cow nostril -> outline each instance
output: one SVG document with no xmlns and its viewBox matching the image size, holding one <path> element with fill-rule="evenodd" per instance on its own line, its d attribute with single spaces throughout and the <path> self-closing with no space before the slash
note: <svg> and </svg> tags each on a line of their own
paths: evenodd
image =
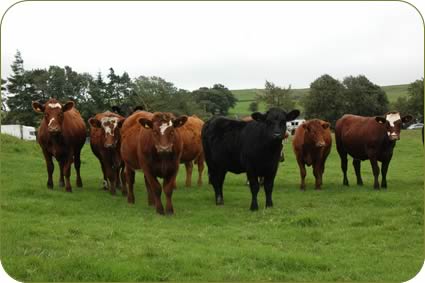
<svg viewBox="0 0 425 283">
<path fill-rule="evenodd" d="M 316 145 L 318 147 L 324 147 L 325 145 L 325 143 L 323 142 L 317 142 Z"/>
</svg>

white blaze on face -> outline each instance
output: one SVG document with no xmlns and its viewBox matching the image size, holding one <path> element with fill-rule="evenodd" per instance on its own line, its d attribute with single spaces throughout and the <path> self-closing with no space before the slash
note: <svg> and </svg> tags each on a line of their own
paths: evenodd
<svg viewBox="0 0 425 283">
<path fill-rule="evenodd" d="M 391 127 L 394 127 L 394 122 L 399 121 L 397 120 L 401 120 L 400 114 L 398 113 L 389 113 L 391 114 L 387 114 L 386 119 L 389 123 Z"/>
<path fill-rule="evenodd" d="M 116 117 L 104 117 L 101 119 L 101 123 L 103 128 L 105 132 L 105 134 L 108 134 L 114 136 L 114 131 L 118 123 L 118 118 Z M 109 123 L 109 126 L 106 124 Z"/>
<path fill-rule="evenodd" d="M 62 107 L 60 103 L 50 103 L 48 104 L 49 108 L 53 108 L 51 109 L 57 108 L 61 109 Z"/>
<path fill-rule="evenodd" d="M 51 124 L 55 119 L 56 118 L 51 118 L 48 124 L 49 127 Z"/>
<path fill-rule="evenodd" d="M 167 123 L 161 123 L 163 124 L 159 127 L 160 129 L 161 136 L 162 135 L 164 135 L 167 128 L 171 127 L 173 125 L 171 120 Z"/>
</svg>

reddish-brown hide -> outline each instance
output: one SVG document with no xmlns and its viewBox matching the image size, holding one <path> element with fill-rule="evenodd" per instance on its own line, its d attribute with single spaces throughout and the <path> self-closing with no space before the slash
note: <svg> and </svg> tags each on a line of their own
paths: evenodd
<svg viewBox="0 0 425 283">
<path fill-rule="evenodd" d="M 389 164 L 391 160 L 395 143 L 400 137 L 400 132 L 402 123 L 406 123 L 412 120 L 412 116 L 408 115 L 401 117 L 399 112 L 390 112 L 381 117 L 365 117 L 347 114 L 345 115 L 336 122 L 335 135 L 337 150 L 341 159 L 341 168 L 343 172 L 343 184 L 348 186 L 347 169 L 347 153 L 353 157 L 353 165 L 355 170 L 358 186 L 363 184 L 361 176 L 361 161 L 369 159 L 371 164 L 374 177 L 374 188 L 379 190 L 380 186 L 378 180 L 379 174 L 378 160 L 382 162 L 382 166 L 381 170 L 382 176 L 382 180 L 381 184 L 383 188 L 387 188 L 386 176 Z"/>
<path fill-rule="evenodd" d="M 158 112 L 152 113 L 142 111 L 138 111 L 127 118 L 123 124 L 121 131 L 122 142 L 121 145 L 121 155 L 125 163 L 126 179 L 129 203 L 135 203 L 133 190 L 134 184 L 135 170 L 143 170 L 145 177 L 145 183 L 148 193 L 148 201 L 149 205 L 155 204 L 156 210 L 159 214 L 164 214 L 164 209 L 161 200 L 162 189 L 166 196 L 166 207 L 165 212 L 170 215 L 174 212 L 171 198 L 173 190 L 176 186 L 176 178 L 182 153 L 183 145 L 180 135 L 176 128 L 181 127 L 187 120 L 186 116 L 175 118 L 171 113 L 162 113 Z M 158 177 L 163 178 L 163 187 L 157 180 Z"/>
<path fill-rule="evenodd" d="M 185 184 L 187 187 L 191 187 L 193 164 L 193 160 L 198 166 L 198 180 L 197 182 L 198 186 L 202 186 L 202 175 L 204 168 L 204 157 L 203 153 L 201 137 L 201 133 L 204 122 L 195 115 L 193 115 L 188 117 L 187 122 L 183 126 L 178 128 L 177 132 L 178 131 L 181 137 L 183 144 L 183 150 L 181 158 L 181 163 L 184 163 L 186 168 L 186 180 Z"/>
<path fill-rule="evenodd" d="M 306 121 L 298 127 L 295 131 L 292 142 L 293 148 L 300 170 L 301 180 L 301 184 L 300 186 L 301 190 L 305 190 L 305 180 L 306 172 L 305 165 L 313 167 L 313 173 L 315 177 L 315 189 L 321 189 L 323 172 L 325 168 L 325 162 L 330 152 L 332 142 L 331 133 L 329 128 L 330 124 L 327 122 L 317 119 L 316 119 Z"/>
<path fill-rule="evenodd" d="M 32 102 L 32 106 L 35 112 L 45 114 L 41 122 L 38 132 L 37 139 L 42 149 L 47 167 L 48 176 L 47 187 L 53 189 L 53 182 L 52 178 L 54 167 L 52 157 L 55 157 L 59 164 L 60 174 L 59 185 L 64 187 L 64 176 L 65 178 L 65 185 L 66 191 L 71 192 L 70 175 L 71 165 L 73 161 L 77 176 L 76 181 L 77 187 L 82 187 L 82 182 L 80 174 L 80 153 L 85 141 L 86 133 L 85 124 L 81 116 L 74 106 L 74 102 L 70 101 L 63 105 L 55 99 L 50 99 L 44 105 L 38 102 Z"/>
<path fill-rule="evenodd" d="M 97 114 L 88 121 L 91 126 L 90 133 L 90 143 L 92 151 L 99 160 L 100 162 L 104 180 L 104 189 L 109 189 L 111 194 L 115 194 L 116 187 L 120 185 L 120 177 L 124 179 L 124 164 L 122 161 L 120 153 L 120 129 L 125 118 L 115 113 L 107 111 L 107 112 Z M 122 186 L 122 195 L 126 194 L 124 186 Z"/>
</svg>

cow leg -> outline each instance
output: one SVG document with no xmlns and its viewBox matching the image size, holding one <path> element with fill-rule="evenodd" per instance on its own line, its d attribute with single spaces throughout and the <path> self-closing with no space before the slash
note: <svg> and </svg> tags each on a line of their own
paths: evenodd
<svg viewBox="0 0 425 283">
<path fill-rule="evenodd" d="M 176 175 L 175 175 L 168 178 L 164 178 L 163 187 L 164 192 L 166 196 L 166 206 L 165 213 L 169 215 L 175 214 L 174 213 L 174 211 L 172 203 L 172 195 L 173 191 L 175 188 L 176 187 L 175 182 Z"/>
<path fill-rule="evenodd" d="M 74 155 L 74 165 L 76 172 L 76 186 L 78 187 L 82 187 L 82 181 L 80 173 L 81 162 L 80 155 L 81 153 L 81 149 L 76 149 L 76 151 Z"/>
<path fill-rule="evenodd" d="M 379 183 L 379 179 L 378 181 L 379 175 L 379 168 L 377 159 L 374 157 L 368 157 L 370 158 L 370 162 L 371 164 L 374 177 L 374 189 L 378 189 L 380 188 Z"/>
<path fill-rule="evenodd" d="M 161 200 L 161 193 L 162 191 L 161 186 L 155 177 L 154 178 L 150 172 L 145 172 L 145 176 L 146 176 L 149 187 L 154 196 L 156 211 L 160 214 L 164 214 L 164 209 Z"/>
<path fill-rule="evenodd" d="M 111 168 L 108 168 L 107 173 L 107 177 L 109 181 L 109 190 L 112 195 L 115 195 L 116 193 L 116 189 L 117 175 L 117 171 Z"/>
<path fill-rule="evenodd" d="M 252 174 L 248 174 L 247 172 L 247 175 L 251 191 L 252 197 L 252 199 L 250 209 L 252 211 L 254 211 L 258 210 L 258 206 L 257 197 L 259 190 L 260 186 L 259 188 L 258 176 Z"/>
<path fill-rule="evenodd" d="M 106 170 L 105 166 L 103 161 L 99 160 L 101 165 L 101 168 L 103 176 L 103 190 L 108 190 L 108 184 Z"/>
<path fill-rule="evenodd" d="M 349 184 L 347 176 L 347 170 L 348 164 L 347 153 L 340 153 L 341 163 L 341 168 L 343 172 L 343 185 L 348 186 L 349 186 Z"/>
<path fill-rule="evenodd" d="M 128 203 L 135 204 L 134 189 L 135 171 L 130 168 L 130 167 L 126 165 L 125 168 L 126 181 L 127 191 L 127 197 Z"/>
<path fill-rule="evenodd" d="M 361 160 L 357 159 L 353 159 L 353 166 L 355 170 L 355 172 L 357 179 L 357 185 L 362 186 L 363 184 L 363 182 L 361 176 Z"/>
<path fill-rule="evenodd" d="M 191 187 L 192 176 L 193 166 L 193 162 L 191 161 L 187 161 L 189 162 L 185 162 L 186 174 L 186 181 L 185 186 L 187 187 Z"/>
<path fill-rule="evenodd" d="M 48 177 L 47 186 L 49 189 L 53 189 L 53 180 L 54 164 L 52 160 L 52 155 L 46 151 L 44 149 L 43 152 L 45 159 L 47 169 Z"/>
<path fill-rule="evenodd" d="M 71 169 L 72 161 L 71 163 L 72 158 L 70 157 L 69 156 L 66 162 L 64 162 L 63 171 L 65 179 L 65 188 L 67 192 L 72 192 L 72 189 L 70 181 Z"/>
<path fill-rule="evenodd" d="M 121 191 L 123 196 L 127 195 L 126 180 L 125 172 L 125 168 L 126 167 L 122 166 L 120 168 L 120 173 L 121 187 Z"/>
<path fill-rule="evenodd" d="M 316 162 L 312 164 L 313 170 L 313 174 L 315 177 L 315 189 L 317 190 L 321 190 L 322 180 L 322 171 L 320 162 Z"/>
<path fill-rule="evenodd" d="M 387 188 L 387 184 L 386 177 L 389 165 L 389 161 L 390 163 L 389 159 L 388 161 L 383 161 L 381 167 L 381 172 L 382 176 L 381 187 L 386 189 Z"/>
<path fill-rule="evenodd" d="M 199 187 L 202 186 L 202 176 L 204 169 L 204 159 L 202 153 L 200 157 L 199 156 L 197 161 L 198 169 L 198 179 L 197 184 Z"/>
<path fill-rule="evenodd" d="M 264 178 L 264 187 L 266 198 L 266 208 L 271 207 L 273 207 L 272 195 L 274 183 L 274 177 L 266 176 Z"/>
<path fill-rule="evenodd" d="M 147 193 L 148 197 L 148 205 L 150 206 L 154 206 L 155 202 L 155 199 L 154 194 L 147 180 L 146 176 L 144 176 L 144 179 Z"/>
<path fill-rule="evenodd" d="M 215 192 L 216 205 L 222 205 L 224 204 L 223 191 L 223 185 L 226 172 L 218 171 L 220 172 L 209 172 L 210 180 Z"/>
</svg>

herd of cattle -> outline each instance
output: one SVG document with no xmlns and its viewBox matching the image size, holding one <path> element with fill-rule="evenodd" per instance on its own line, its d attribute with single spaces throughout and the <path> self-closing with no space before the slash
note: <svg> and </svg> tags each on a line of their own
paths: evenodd
<svg viewBox="0 0 425 283">
<path fill-rule="evenodd" d="M 282 142 L 287 136 L 286 123 L 298 117 L 300 113 L 297 109 L 288 113 L 278 108 L 272 108 L 265 113 L 255 112 L 248 119 L 236 120 L 223 117 L 213 117 L 205 123 L 195 115 L 175 117 L 172 113 L 158 112 L 153 113 L 138 110 L 125 117 L 113 112 L 100 113 L 89 119 L 91 149 L 100 162 L 104 181 L 104 189 L 115 195 L 117 187 L 121 187 L 122 194 L 127 196 L 128 203 L 135 203 L 134 189 L 135 171 L 143 171 L 149 206 L 153 205 L 160 214 L 173 214 L 172 194 L 176 186 L 176 177 L 180 163 L 184 163 L 186 168 L 186 186 L 191 186 L 193 163 L 197 164 L 199 173 L 197 184 L 202 186 L 202 175 L 205 160 L 208 167 L 209 182 L 214 188 L 216 205 L 223 205 L 223 183 L 227 172 L 246 173 L 252 195 L 250 210 L 258 210 L 257 195 L 263 182 L 266 198 L 266 207 L 273 206 L 272 193 L 279 162 L 283 159 Z M 374 177 L 374 189 L 380 189 L 378 161 L 382 162 L 381 171 L 382 178 L 381 187 L 387 188 L 386 175 L 396 141 L 400 138 L 401 124 L 412 120 L 412 116 L 408 115 L 403 117 L 397 112 L 389 112 L 383 117 L 364 117 L 352 115 L 345 115 L 337 121 L 335 129 L 336 147 L 341 159 L 341 167 L 343 174 L 343 184 L 348 186 L 347 171 L 347 153 L 352 157 L 358 185 L 363 184 L 360 172 L 361 160 L 370 160 Z M 48 176 L 47 187 L 53 189 L 53 182 L 52 178 L 54 167 L 52 156 L 58 161 L 60 171 L 59 186 L 65 186 L 66 191 L 71 192 L 70 175 L 72 162 L 76 168 L 76 187 L 82 187 L 80 172 L 80 153 L 86 139 L 86 128 L 83 120 L 72 101 L 62 104 L 53 98 L 45 103 L 33 102 L 32 106 L 35 112 L 44 114 L 38 132 L 37 138 L 46 161 Z M 301 181 L 300 189 L 305 190 L 306 165 L 312 166 L 315 179 L 315 188 L 320 190 L 326 160 L 331 148 L 332 139 L 329 122 L 313 119 L 305 122 L 297 128 L 292 139 L 293 149 L 300 169 Z M 166 197 L 165 211 L 161 199 L 162 190 Z M 162 186 L 157 178 L 163 178 Z"/>
</svg>

